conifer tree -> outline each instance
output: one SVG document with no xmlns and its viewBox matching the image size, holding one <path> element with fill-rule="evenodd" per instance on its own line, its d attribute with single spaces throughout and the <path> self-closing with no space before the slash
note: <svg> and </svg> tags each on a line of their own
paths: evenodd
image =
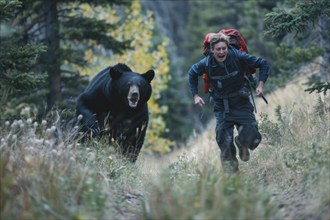
<svg viewBox="0 0 330 220">
<path fill-rule="evenodd" d="M 119 53 L 128 47 L 128 42 L 122 42 L 114 38 L 111 34 L 112 30 L 117 28 L 117 24 L 113 24 L 100 18 L 93 18 L 84 16 L 84 5 L 91 5 L 94 7 L 102 7 L 127 4 L 128 1 L 113 0 L 109 1 L 103 0 L 96 1 L 88 0 L 80 0 L 74 1 L 60 0 L 56 1 L 50 0 L 39 0 L 31 1 L 25 0 L 21 2 L 23 6 L 17 15 L 17 20 L 24 28 L 26 42 L 35 42 L 44 43 L 47 47 L 46 53 L 42 56 L 40 70 L 48 74 L 48 89 L 47 106 L 48 110 L 61 101 L 63 97 L 63 91 L 66 89 L 65 82 L 69 82 L 71 78 L 77 78 L 77 74 L 70 69 L 67 64 L 73 64 L 82 65 L 86 64 L 86 59 L 84 56 L 84 51 L 95 48 L 98 45 L 102 45 L 104 48 L 109 49 L 114 53 Z M 71 80 L 72 82 L 77 80 Z"/>
<path fill-rule="evenodd" d="M 330 2 L 327 0 L 311 1 L 313 0 L 301 0 L 297 2 L 295 0 L 295 5 L 290 10 L 286 10 L 283 8 L 277 8 L 272 12 L 266 15 L 266 22 L 268 22 L 268 31 L 265 33 L 271 35 L 275 37 L 283 37 L 287 33 L 293 33 L 298 34 L 303 32 L 316 26 L 318 26 L 319 37 L 317 39 L 320 44 L 319 46 L 323 49 L 323 63 L 321 64 L 320 75 L 320 82 L 315 83 L 312 87 L 306 90 L 311 92 L 315 91 L 319 92 L 323 91 L 325 93 L 330 87 L 330 83 L 324 81 L 329 81 L 330 63 Z"/>
<path fill-rule="evenodd" d="M 37 61 L 40 54 L 45 51 L 45 47 L 40 44 L 25 44 L 22 34 L 22 30 L 20 26 L 13 27 L 11 26 L 15 12 L 23 5 L 17 0 L 1 0 L 0 3 L 0 48 L 0 88 L 1 92 L 0 101 L 0 109 L 1 113 L 0 118 L 1 120 L 8 119 L 15 117 L 17 113 L 15 110 L 18 104 L 24 105 L 25 101 L 37 90 L 44 84 L 45 79 L 45 75 L 37 72 L 33 72 L 33 68 Z"/>
</svg>

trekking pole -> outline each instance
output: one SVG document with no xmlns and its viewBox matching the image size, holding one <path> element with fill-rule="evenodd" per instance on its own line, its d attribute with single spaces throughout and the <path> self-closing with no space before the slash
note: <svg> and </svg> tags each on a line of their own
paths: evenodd
<svg viewBox="0 0 330 220">
<path fill-rule="evenodd" d="M 249 83 L 252 87 L 255 91 L 256 89 L 256 85 L 253 83 L 249 81 Z M 267 105 L 268 103 L 268 102 L 264 95 L 262 94 L 261 96 L 263 100 L 264 100 Z"/>
<path fill-rule="evenodd" d="M 264 95 L 262 94 L 261 96 L 263 100 L 264 100 L 267 105 L 268 103 L 268 102 Z M 255 86 L 254 89 L 256 89 Z"/>
<path fill-rule="evenodd" d="M 262 97 L 266 104 L 268 104 L 268 102 L 266 98 L 265 99 L 264 95 L 260 96 Z"/>
<path fill-rule="evenodd" d="M 256 89 L 256 84 L 250 81 L 250 80 L 245 74 L 245 78 L 247 79 L 250 86 L 250 90 L 251 88 L 252 87 L 255 91 Z M 261 96 L 263 100 L 264 100 L 267 105 L 268 103 L 268 102 L 264 95 L 262 93 L 262 96 Z"/>
</svg>

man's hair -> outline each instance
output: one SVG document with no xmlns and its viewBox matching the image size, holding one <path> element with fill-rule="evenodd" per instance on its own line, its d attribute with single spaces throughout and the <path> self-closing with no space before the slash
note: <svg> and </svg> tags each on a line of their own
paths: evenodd
<svg viewBox="0 0 330 220">
<path fill-rule="evenodd" d="M 219 43 L 220 42 L 225 42 L 227 45 L 228 47 L 229 43 L 229 36 L 226 35 L 222 33 L 219 33 L 212 35 L 210 39 L 210 44 L 211 48 L 213 48 L 215 44 Z"/>
</svg>

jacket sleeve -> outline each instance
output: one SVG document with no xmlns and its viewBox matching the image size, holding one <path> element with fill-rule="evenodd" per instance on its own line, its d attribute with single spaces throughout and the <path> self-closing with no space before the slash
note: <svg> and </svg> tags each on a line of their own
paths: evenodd
<svg viewBox="0 0 330 220">
<path fill-rule="evenodd" d="M 206 63 L 206 58 L 205 58 L 196 63 L 190 68 L 188 72 L 189 78 L 189 82 L 192 95 L 198 94 L 198 77 L 203 75 L 204 71 L 205 73 Z"/>
<path fill-rule="evenodd" d="M 269 63 L 264 59 L 260 57 L 259 57 L 244 53 L 238 50 L 235 50 L 236 53 L 240 62 L 245 63 L 249 66 L 260 69 L 259 70 L 259 81 L 261 81 L 266 82 L 269 75 L 270 67 Z"/>
</svg>

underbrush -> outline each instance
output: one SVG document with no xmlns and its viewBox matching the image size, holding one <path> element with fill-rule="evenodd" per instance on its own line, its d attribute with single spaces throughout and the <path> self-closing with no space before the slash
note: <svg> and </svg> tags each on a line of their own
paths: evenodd
<svg viewBox="0 0 330 220">
<path fill-rule="evenodd" d="M 134 184 L 134 166 L 118 155 L 115 148 L 105 141 L 87 141 L 81 145 L 72 135 L 70 131 L 61 130 L 56 124 L 44 121 L 40 124 L 29 119 L 7 122 L 2 126 L 0 148 L 1 159 L 0 163 L 1 203 L 1 219 L 87 219 L 114 218 L 121 217 L 125 209 L 124 201 L 130 184 Z"/>
<path fill-rule="evenodd" d="M 258 163 L 251 164 L 254 168 L 264 163 L 264 168 L 259 169 L 259 172 L 251 171 L 252 175 L 257 175 L 259 180 L 270 186 L 268 188 L 274 192 L 274 198 L 279 204 L 280 209 L 276 212 L 276 217 L 281 218 L 301 218 L 330 219 L 330 175 L 329 171 L 330 165 L 330 141 L 330 120 L 329 103 L 325 100 L 318 99 L 313 108 L 304 105 L 298 106 L 293 111 L 291 107 L 284 108 L 279 105 L 276 109 L 277 121 L 273 122 L 268 119 L 267 116 L 263 116 L 261 122 L 261 131 L 264 135 L 265 148 L 259 151 L 258 159 Z"/>
<path fill-rule="evenodd" d="M 252 153 L 250 162 L 240 162 L 241 171 L 239 175 L 227 176 L 223 174 L 219 165 L 219 153 L 212 148 L 206 157 L 202 152 L 209 148 L 209 142 L 205 139 L 200 143 L 192 142 L 189 146 L 191 150 L 198 146 L 197 155 L 184 154 L 178 157 L 178 161 L 169 165 L 167 169 L 163 170 L 159 178 L 154 183 L 144 204 L 144 218 L 151 219 L 330 219 L 330 177 L 329 170 L 330 166 L 329 125 L 329 106 L 324 102 L 320 102 L 311 110 L 302 105 L 297 111 L 293 111 L 289 108 L 278 107 L 276 111 L 278 116 L 276 121 L 271 121 L 265 114 L 260 122 L 260 130 L 263 136 L 262 144 Z"/>
<path fill-rule="evenodd" d="M 260 121 L 260 130 L 263 136 L 263 140 L 260 146 L 252 152 L 250 162 L 240 162 L 240 175 L 224 175 L 221 168 L 218 147 L 216 146 L 213 127 L 193 139 L 182 153 L 164 165 L 161 157 L 140 156 L 136 164 L 132 164 L 116 153 L 116 146 L 108 141 L 95 139 L 81 143 L 74 139 L 69 130 L 61 128 L 54 122 L 36 123 L 29 119 L 7 122 L 1 125 L 0 160 L 0 202 L 1 219 L 285 219 L 330 219 L 330 187 L 329 160 L 330 156 L 329 141 L 330 136 L 329 125 L 329 106 L 320 102 L 313 110 L 302 106 L 296 110 L 283 107 L 277 107 L 277 121 L 271 121 L 265 114 Z"/>
<path fill-rule="evenodd" d="M 144 204 L 144 218 L 147 219 L 262 219 L 270 217 L 274 212 L 274 207 L 271 203 L 270 194 L 264 191 L 262 187 L 254 184 L 250 181 L 239 175 L 229 176 L 224 176 L 221 171 L 219 166 L 215 166 L 216 162 L 219 158 L 213 155 L 201 161 L 191 158 L 185 156 L 181 156 L 178 161 L 170 165 L 160 176 L 153 185 L 150 195 Z"/>
</svg>

